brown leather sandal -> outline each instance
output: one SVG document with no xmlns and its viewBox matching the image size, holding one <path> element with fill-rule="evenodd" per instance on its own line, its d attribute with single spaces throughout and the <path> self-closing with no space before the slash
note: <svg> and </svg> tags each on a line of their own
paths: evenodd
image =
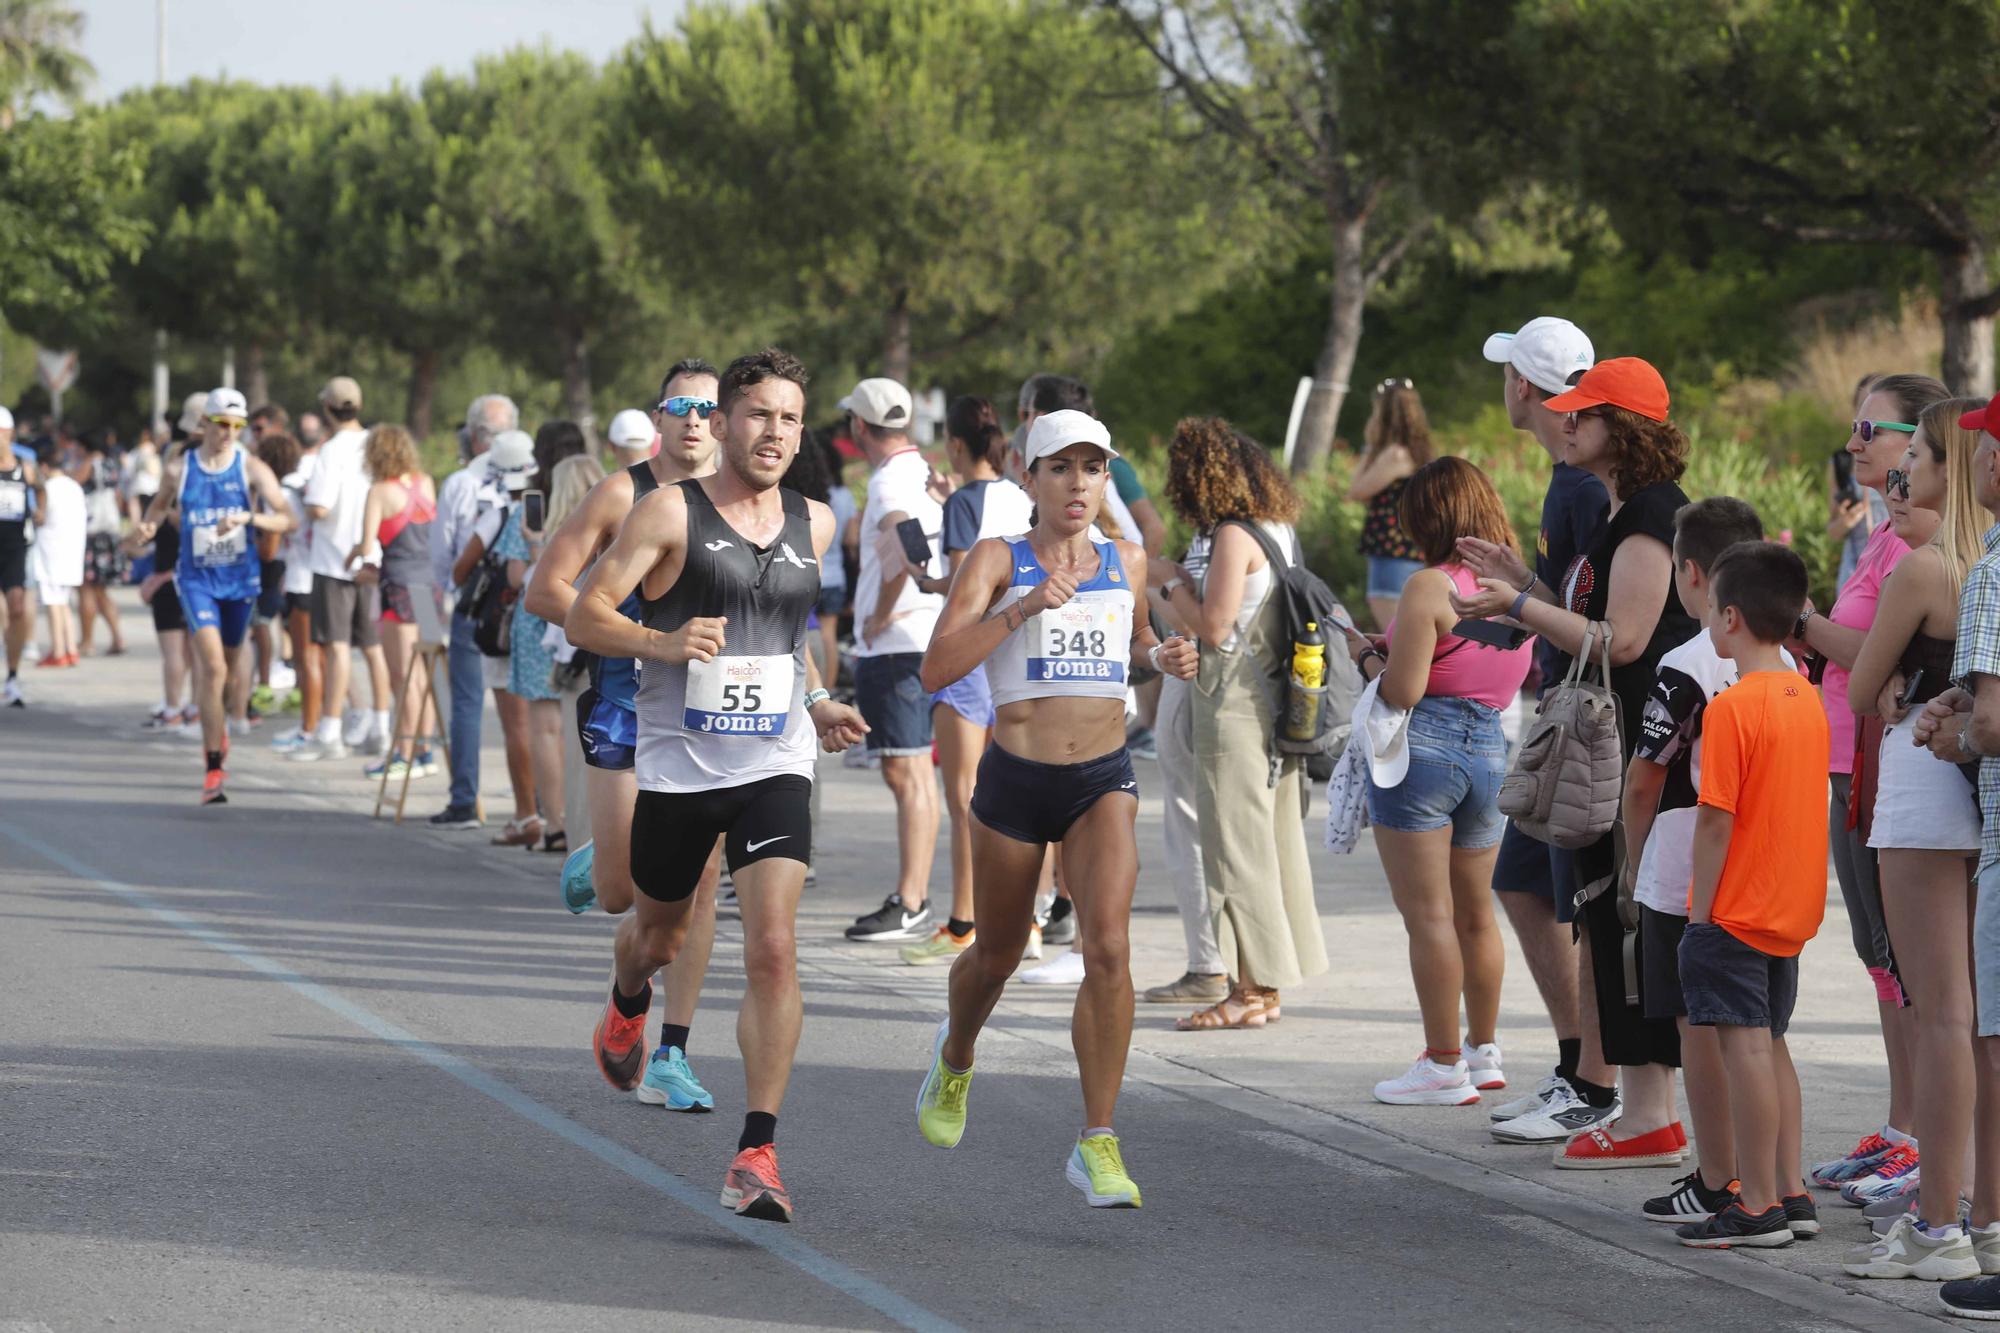
<svg viewBox="0 0 2000 1333">
<path fill-rule="evenodd" d="M 1233 985 L 1229 994 L 1215 1005 L 1184 1017 L 1176 1022 L 1176 1031 L 1236 1030 L 1263 1027 L 1267 1021 L 1265 1010 L 1258 996 Z M 1236 1011 L 1233 1018 L 1230 1012 L 1232 1008 Z"/>
</svg>

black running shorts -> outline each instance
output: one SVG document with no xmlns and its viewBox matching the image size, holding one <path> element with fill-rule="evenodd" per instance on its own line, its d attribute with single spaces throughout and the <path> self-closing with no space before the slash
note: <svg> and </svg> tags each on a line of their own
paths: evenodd
<svg viewBox="0 0 2000 1333">
<path fill-rule="evenodd" d="M 1137 784 L 1128 750 L 1123 747 L 1079 764 L 1053 765 L 1020 758 L 1002 749 L 997 743 L 989 743 L 978 767 L 970 811 L 986 827 L 1009 838 L 1032 845 L 1062 842 L 1072 824 L 1102 797 L 1121 792 L 1137 799 Z"/>
<path fill-rule="evenodd" d="M 763 859 L 784 857 L 809 865 L 811 856 L 811 780 L 799 774 L 785 774 L 737 786 L 701 792 L 670 793 L 641 790 L 637 795 L 631 834 L 631 870 L 637 889 L 655 899 L 674 903 L 692 895 L 718 837 L 724 838 L 724 855 L 732 873 Z"/>
</svg>

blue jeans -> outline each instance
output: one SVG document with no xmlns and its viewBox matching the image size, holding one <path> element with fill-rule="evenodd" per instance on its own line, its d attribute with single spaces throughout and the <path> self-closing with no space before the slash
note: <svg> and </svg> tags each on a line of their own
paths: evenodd
<svg viewBox="0 0 2000 1333">
<path fill-rule="evenodd" d="M 485 692 L 482 655 L 473 638 L 473 622 L 467 617 L 453 613 L 447 662 L 450 691 L 449 741 L 451 749 L 449 807 L 470 812 L 478 796 L 481 727 Z"/>
<path fill-rule="evenodd" d="M 1505 773 L 1506 748 L 1498 711 L 1484 704 L 1460 697 L 1427 696 L 1412 710 L 1408 732 L 1409 767 L 1403 782 L 1392 789 L 1369 785 L 1370 821 L 1378 827 L 1407 832 L 1425 832 L 1451 827 L 1451 846 L 1472 851 L 1497 845 L 1505 824 L 1497 809 L 1498 790 Z"/>
</svg>

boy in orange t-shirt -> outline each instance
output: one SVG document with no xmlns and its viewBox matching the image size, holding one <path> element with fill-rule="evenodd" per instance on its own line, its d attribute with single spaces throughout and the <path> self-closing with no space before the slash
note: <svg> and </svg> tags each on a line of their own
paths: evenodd
<svg viewBox="0 0 2000 1333">
<path fill-rule="evenodd" d="M 1818 930 L 1824 914 L 1828 837 L 1823 803 L 1830 728 L 1812 687 L 1784 660 L 1781 647 L 1807 597 L 1807 574 L 1799 557 L 1785 546 L 1745 541 L 1721 553 L 1711 568 L 1707 623 L 1716 652 L 1736 662 L 1740 681 L 1711 700 L 1706 711 L 1689 922 L 1679 949 L 1680 978 L 1691 1025 L 1716 1027 L 1723 1053 L 1736 1146 L 1740 1198 L 1707 1220 L 1678 1228 L 1681 1243 L 1700 1248 L 1779 1247 L 1793 1243 L 1786 1203 L 1801 1200 L 1802 1107 L 1797 1076 L 1783 1038 L 1797 997 L 1797 955 Z"/>
</svg>

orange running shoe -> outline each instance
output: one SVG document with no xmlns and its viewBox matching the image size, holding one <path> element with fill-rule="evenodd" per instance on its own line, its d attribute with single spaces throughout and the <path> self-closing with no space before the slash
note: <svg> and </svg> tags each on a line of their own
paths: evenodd
<svg viewBox="0 0 2000 1333">
<path fill-rule="evenodd" d="M 608 995 L 593 1036 L 594 1053 L 599 1068 L 609 1083 L 623 1091 L 630 1091 L 640 1083 L 645 1062 L 644 1034 L 646 1013 L 629 1019 L 620 1014 L 613 1000 Z M 650 980 L 644 993 L 650 1008 Z M 616 985 L 614 973 L 612 988 L 615 993 Z"/>
<path fill-rule="evenodd" d="M 720 1196 L 721 1204 L 739 1216 L 785 1223 L 792 1221 L 793 1207 L 780 1179 L 774 1145 L 763 1145 L 739 1151 L 728 1170 Z"/>
<path fill-rule="evenodd" d="M 199 804 L 206 805 L 227 803 L 227 797 L 224 790 L 225 774 L 220 768 L 206 771 Z"/>
</svg>

